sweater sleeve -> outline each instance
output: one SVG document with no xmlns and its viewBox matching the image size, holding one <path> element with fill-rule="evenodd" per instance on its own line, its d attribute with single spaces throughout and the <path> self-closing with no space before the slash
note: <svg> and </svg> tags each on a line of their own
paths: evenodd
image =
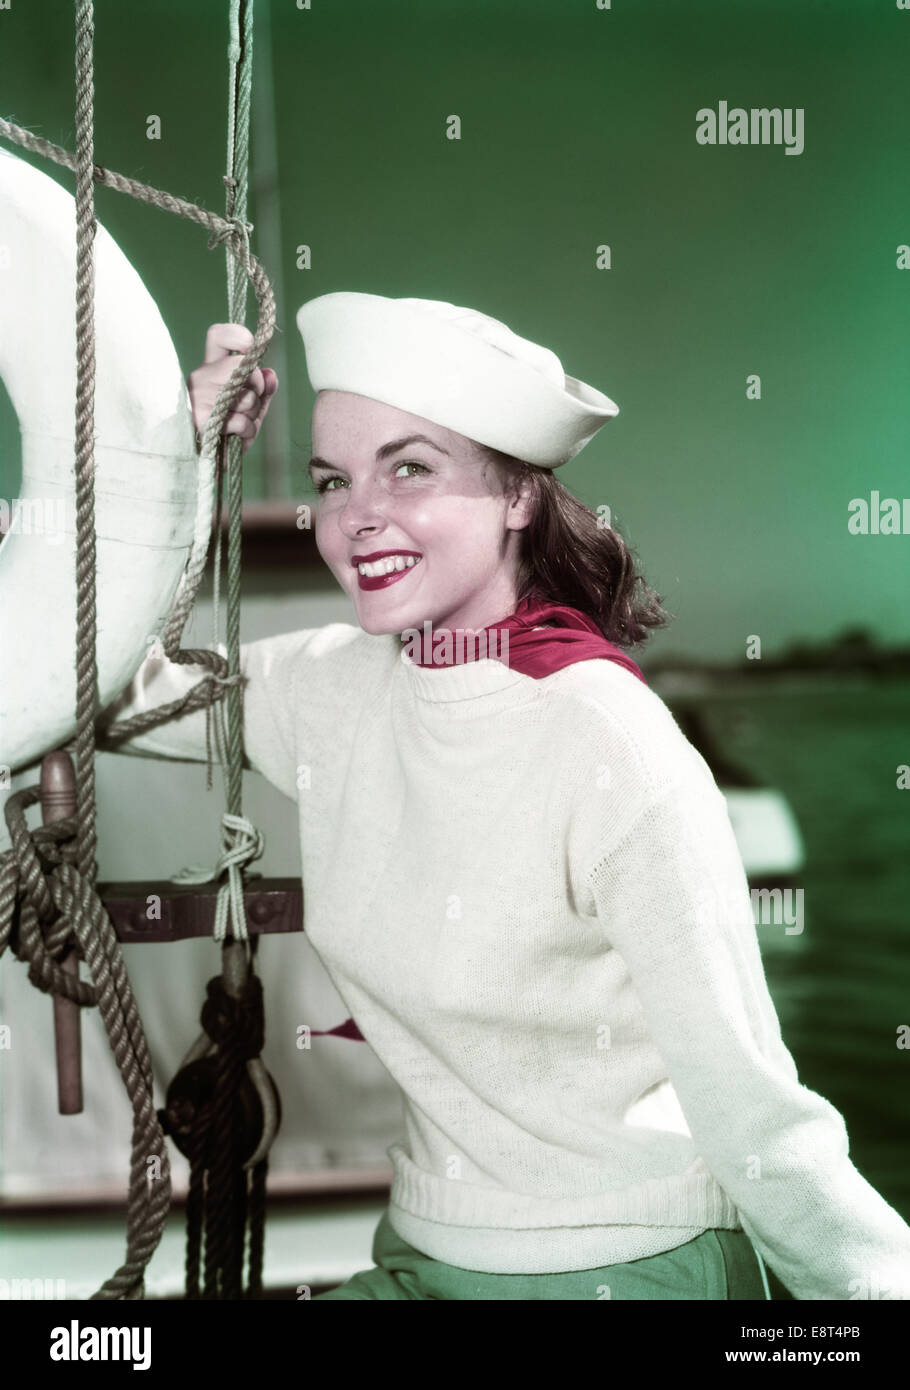
<svg viewBox="0 0 910 1390">
<path fill-rule="evenodd" d="M 586 876 L 603 934 L 624 962 L 702 1160 L 739 1211 L 742 1227 L 783 1284 L 799 1300 L 846 1300 L 871 1297 L 910 1299 L 910 1227 L 850 1162 L 845 1120 L 831 1103 L 799 1081 L 794 1059 L 782 1041 L 779 1021 L 767 987 L 746 877 L 721 791 L 705 780 L 686 779 L 653 799 L 607 856 L 592 864 Z"/>
<path fill-rule="evenodd" d="M 296 799 L 296 720 L 299 702 L 321 674 L 319 659 L 358 635 L 360 630 L 348 624 L 336 623 L 272 636 L 240 645 L 240 667 L 245 679 L 243 686 L 243 726 L 244 768 L 257 771 L 290 798 Z M 130 683 L 96 720 L 96 741 L 101 750 L 145 757 L 206 762 L 206 709 L 198 708 L 124 740 L 106 742 L 107 725 L 179 699 L 209 674 L 205 666 L 175 663 L 164 657 L 147 656 Z M 213 719 L 211 731 L 212 762 L 220 762 Z"/>
</svg>

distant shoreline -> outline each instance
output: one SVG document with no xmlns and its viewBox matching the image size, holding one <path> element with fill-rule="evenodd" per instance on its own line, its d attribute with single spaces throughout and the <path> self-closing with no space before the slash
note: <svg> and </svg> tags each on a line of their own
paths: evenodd
<svg viewBox="0 0 910 1390">
<path fill-rule="evenodd" d="M 643 665 L 642 670 L 650 685 L 660 694 L 672 695 L 703 694 L 718 695 L 733 694 L 740 696 L 745 693 L 784 694 L 801 692 L 825 693 L 885 691 L 897 686 L 910 684 L 910 675 L 902 672 L 883 675 L 852 671 L 840 673 L 828 670 L 816 672 L 774 671 L 755 672 L 743 671 L 648 671 Z"/>
</svg>

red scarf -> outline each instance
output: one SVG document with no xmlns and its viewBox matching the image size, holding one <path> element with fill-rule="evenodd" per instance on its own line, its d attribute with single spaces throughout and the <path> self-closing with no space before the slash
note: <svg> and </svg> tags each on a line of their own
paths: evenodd
<svg viewBox="0 0 910 1390">
<path fill-rule="evenodd" d="M 512 615 L 481 630 L 485 633 L 507 633 L 507 663 L 510 668 L 538 679 L 578 661 L 600 658 L 620 664 L 647 685 L 646 680 L 639 666 L 617 646 L 606 639 L 593 618 L 573 607 L 529 597 L 519 603 Z M 413 662 L 424 670 L 474 659 L 471 640 L 465 640 L 462 644 L 450 643 L 457 650 L 447 654 L 440 648 L 438 660 Z M 539 627 L 544 622 L 554 623 L 554 627 Z M 488 643 L 495 652 L 499 645 Z"/>
<path fill-rule="evenodd" d="M 512 615 L 481 630 L 485 632 L 508 632 L 508 667 L 538 679 L 577 661 L 599 658 L 614 661 L 648 684 L 638 665 L 617 646 L 606 639 L 594 620 L 575 608 L 537 599 L 527 598 L 521 601 Z M 352 1017 L 330 1030 L 310 1030 L 313 1036 L 335 1036 L 366 1042 Z M 412 663 L 425 669 L 456 664 L 456 653 L 452 652 L 448 660 Z M 474 659 L 470 642 L 464 642 L 461 654 L 464 660 Z M 548 621 L 559 625 L 537 630 L 538 625 Z"/>
</svg>

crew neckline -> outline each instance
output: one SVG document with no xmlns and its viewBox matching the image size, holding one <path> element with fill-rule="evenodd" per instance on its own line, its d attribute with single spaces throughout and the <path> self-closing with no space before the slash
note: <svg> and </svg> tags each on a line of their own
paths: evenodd
<svg viewBox="0 0 910 1390">
<path fill-rule="evenodd" d="M 412 661 L 403 647 L 399 656 L 407 682 L 417 698 L 431 702 L 442 702 L 477 699 L 525 683 L 534 683 L 532 677 L 517 671 L 495 658 L 484 657 L 452 665 L 422 667 Z"/>
</svg>

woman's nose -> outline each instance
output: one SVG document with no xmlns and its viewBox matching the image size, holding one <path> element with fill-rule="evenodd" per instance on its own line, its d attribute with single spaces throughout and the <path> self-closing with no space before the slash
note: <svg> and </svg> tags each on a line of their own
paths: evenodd
<svg viewBox="0 0 910 1390">
<path fill-rule="evenodd" d="M 351 492 L 345 501 L 339 517 L 339 526 L 348 538 L 355 539 L 366 531 L 374 532 L 383 528 L 385 524 L 385 517 L 380 498 L 374 493 L 368 494 L 364 491 L 358 494 Z"/>
</svg>

